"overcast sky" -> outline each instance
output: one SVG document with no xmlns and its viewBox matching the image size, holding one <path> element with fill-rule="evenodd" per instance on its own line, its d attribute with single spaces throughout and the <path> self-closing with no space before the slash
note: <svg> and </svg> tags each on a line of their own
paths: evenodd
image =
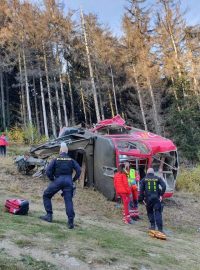
<svg viewBox="0 0 200 270">
<path fill-rule="evenodd" d="M 69 8 L 77 10 L 82 7 L 85 13 L 91 12 L 97 14 L 101 23 L 108 25 L 111 29 L 116 35 L 120 35 L 121 31 L 121 19 L 124 12 L 124 8 L 127 4 L 127 0 L 62 0 L 65 6 L 65 10 L 69 9 Z M 183 10 L 187 10 L 186 16 L 187 24 L 192 25 L 196 24 L 200 24 L 200 0 L 182 0 L 182 4 Z M 148 0 L 148 3 L 152 3 L 152 4 L 156 5 L 156 0 Z M 31 0 L 36 2 L 40 0 Z"/>
</svg>

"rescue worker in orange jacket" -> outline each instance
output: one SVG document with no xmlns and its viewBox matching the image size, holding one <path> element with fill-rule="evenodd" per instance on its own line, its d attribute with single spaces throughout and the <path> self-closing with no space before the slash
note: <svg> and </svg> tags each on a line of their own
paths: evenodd
<svg viewBox="0 0 200 270">
<path fill-rule="evenodd" d="M 124 164 L 120 164 L 118 171 L 114 176 L 114 185 L 116 193 L 116 195 L 120 197 L 123 203 L 124 211 L 124 223 L 129 224 L 133 223 L 130 217 L 129 210 L 130 196 L 131 192 L 130 188 L 128 184 L 128 179 L 125 170 L 125 166 Z"/>
<path fill-rule="evenodd" d="M 131 191 L 131 199 L 129 207 L 131 209 L 129 210 L 131 218 L 135 219 L 139 218 L 138 205 L 138 192 L 137 181 L 139 181 L 139 176 L 131 163 L 130 165 L 128 161 L 126 164 L 126 171 L 128 179 L 128 181 Z"/>
</svg>

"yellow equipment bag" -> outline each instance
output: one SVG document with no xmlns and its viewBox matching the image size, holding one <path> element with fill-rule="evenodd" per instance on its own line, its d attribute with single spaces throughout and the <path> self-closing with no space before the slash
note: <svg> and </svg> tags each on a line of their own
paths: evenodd
<svg viewBox="0 0 200 270">
<path fill-rule="evenodd" d="M 148 234 L 150 234 L 148 235 L 154 238 L 162 240 L 166 240 L 167 239 L 165 234 L 159 231 L 153 230 L 149 230 Z"/>
</svg>

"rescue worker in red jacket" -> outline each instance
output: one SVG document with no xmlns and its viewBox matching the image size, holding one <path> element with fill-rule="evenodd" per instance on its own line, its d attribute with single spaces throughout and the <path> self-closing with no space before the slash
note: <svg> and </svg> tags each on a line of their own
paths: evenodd
<svg viewBox="0 0 200 270">
<path fill-rule="evenodd" d="M 128 162 L 125 164 L 125 168 L 128 179 L 128 181 L 131 191 L 130 199 L 129 210 L 131 218 L 136 219 L 140 218 L 139 217 L 138 206 L 138 188 L 137 183 L 139 180 L 139 175 L 135 169 L 134 169 L 133 165 Z"/>
<path fill-rule="evenodd" d="M 0 137 L 0 156 L 6 156 L 6 147 L 8 146 L 8 142 L 6 138 L 6 135 L 4 134 L 3 133 Z"/>
<path fill-rule="evenodd" d="M 133 223 L 130 217 L 129 210 L 130 196 L 131 192 L 130 188 L 128 184 L 128 179 L 125 170 L 125 166 L 124 164 L 120 164 L 118 171 L 114 176 L 114 185 L 116 193 L 116 195 L 120 197 L 123 203 L 124 211 L 124 223 L 129 224 Z"/>
</svg>

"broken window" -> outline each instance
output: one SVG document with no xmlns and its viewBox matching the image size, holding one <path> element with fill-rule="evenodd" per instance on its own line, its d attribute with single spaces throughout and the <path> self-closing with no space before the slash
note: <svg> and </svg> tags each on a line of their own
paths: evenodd
<svg viewBox="0 0 200 270">
<path fill-rule="evenodd" d="M 146 145 L 140 142 L 134 141 L 135 142 L 127 141 L 121 141 L 117 142 L 117 148 L 122 151 L 124 152 L 129 151 L 136 149 L 140 151 L 143 154 L 149 153 L 149 150 Z"/>
<path fill-rule="evenodd" d="M 153 167 L 155 172 L 158 176 L 163 178 L 166 184 L 168 192 L 170 190 L 174 190 L 175 184 L 175 180 L 177 175 L 178 167 L 177 155 L 176 151 L 172 151 L 170 152 L 164 153 L 160 153 L 153 156 L 153 158 L 152 167 Z"/>
</svg>

